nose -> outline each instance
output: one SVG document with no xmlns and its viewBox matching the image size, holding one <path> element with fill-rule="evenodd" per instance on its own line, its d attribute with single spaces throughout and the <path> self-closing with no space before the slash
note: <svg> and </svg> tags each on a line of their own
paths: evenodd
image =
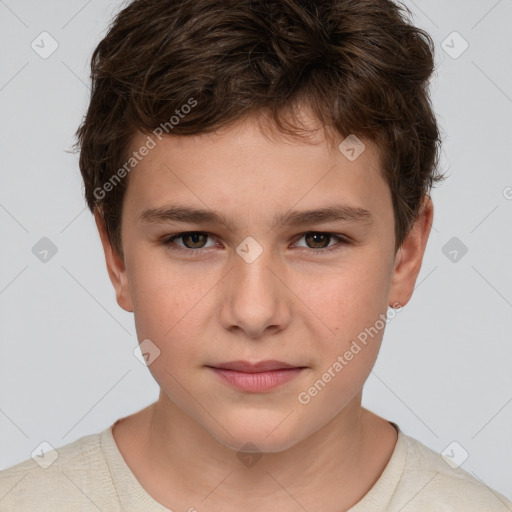
<svg viewBox="0 0 512 512">
<path fill-rule="evenodd" d="M 285 283 L 285 270 L 280 268 L 272 256 L 271 250 L 265 250 L 252 262 L 247 261 L 237 253 L 233 255 L 233 267 L 224 280 L 224 299 L 221 306 L 220 319 L 224 328 L 233 332 L 241 330 L 247 338 L 258 339 L 279 332 L 286 328 L 290 320 L 290 303 L 293 297 Z"/>
</svg>

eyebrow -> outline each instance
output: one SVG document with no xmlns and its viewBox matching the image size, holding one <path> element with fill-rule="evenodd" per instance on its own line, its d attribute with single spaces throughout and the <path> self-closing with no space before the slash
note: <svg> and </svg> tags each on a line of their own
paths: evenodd
<svg viewBox="0 0 512 512">
<path fill-rule="evenodd" d="M 294 226 L 306 224 L 317 224 L 338 221 L 356 222 L 363 224 L 371 224 L 374 220 L 369 210 L 359 207 L 344 205 L 333 205 L 316 209 L 300 211 L 294 210 L 276 215 L 273 220 L 273 228 L 283 226 Z M 233 224 L 222 213 L 208 209 L 199 209 L 176 205 L 144 210 L 139 216 L 140 222 L 154 223 L 179 222 L 197 224 L 222 224 L 231 229 Z"/>
</svg>

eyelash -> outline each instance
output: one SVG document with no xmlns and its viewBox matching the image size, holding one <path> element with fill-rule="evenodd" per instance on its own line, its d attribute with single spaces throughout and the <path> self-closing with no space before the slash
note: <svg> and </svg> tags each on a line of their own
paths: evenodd
<svg viewBox="0 0 512 512">
<path fill-rule="evenodd" d="M 181 238 L 186 235 L 195 234 L 205 235 L 212 238 L 209 233 L 198 231 L 188 231 L 170 235 L 164 238 L 161 243 L 169 249 L 176 252 L 185 253 L 189 256 L 200 256 L 213 247 L 192 249 L 193 248 L 183 248 L 174 244 L 174 240 Z M 342 236 L 327 232 L 309 231 L 302 234 L 300 238 L 297 239 L 297 241 L 301 240 L 306 234 L 325 235 L 331 238 L 335 238 L 340 241 L 334 246 L 328 247 L 321 249 L 310 249 L 309 252 L 316 256 L 322 254 L 336 252 L 345 246 L 350 244 L 349 240 Z"/>
</svg>

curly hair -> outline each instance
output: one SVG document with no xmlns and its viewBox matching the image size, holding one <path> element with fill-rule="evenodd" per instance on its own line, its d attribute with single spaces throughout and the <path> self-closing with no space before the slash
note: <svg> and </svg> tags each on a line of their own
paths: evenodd
<svg viewBox="0 0 512 512">
<path fill-rule="evenodd" d="M 131 142 L 135 133 L 191 135 L 212 132 L 256 114 L 265 113 L 283 133 L 299 138 L 307 136 L 307 130 L 293 119 L 298 107 L 308 107 L 329 135 L 346 137 L 353 134 L 374 142 L 378 148 L 382 174 L 391 191 L 395 222 L 395 248 L 401 246 L 434 182 L 445 178 L 438 172 L 440 133 L 429 96 L 429 81 L 434 70 L 434 44 L 430 36 L 411 23 L 412 14 L 405 5 L 386 0 L 134 0 L 117 13 L 104 37 L 93 52 L 91 63 L 92 92 L 87 113 L 77 131 L 75 149 L 80 150 L 79 164 L 85 187 L 85 198 L 91 211 L 98 207 L 104 220 L 110 242 L 119 253 L 123 254 L 120 233 L 122 203 L 128 180 L 123 179 L 137 162 L 129 154 Z"/>
</svg>

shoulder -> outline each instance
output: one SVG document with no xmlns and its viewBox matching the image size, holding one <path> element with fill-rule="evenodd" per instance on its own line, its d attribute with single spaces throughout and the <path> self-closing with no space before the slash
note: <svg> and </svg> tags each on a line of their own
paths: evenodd
<svg viewBox="0 0 512 512">
<path fill-rule="evenodd" d="M 414 511 L 433 510 L 451 512 L 461 511 L 468 512 L 501 512 L 512 511 L 512 502 L 461 468 L 449 463 L 443 456 L 413 438 L 401 433 L 402 439 L 407 449 L 407 458 L 396 498 L 402 502 L 401 507 L 408 503 L 408 510 Z"/>
<path fill-rule="evenodd" d="M 45 453 L 35 454 L 33 458 L 28 459 L 0 472 L 0 511 L 31 511 L 36 509 L 41 512 L 79 511 L 106 510 L 118 511 L 108 466 L 102 451 L 101 441 L 105 431 L 99 433 L 85 436 L 73 442 Z"/>
</svg>

